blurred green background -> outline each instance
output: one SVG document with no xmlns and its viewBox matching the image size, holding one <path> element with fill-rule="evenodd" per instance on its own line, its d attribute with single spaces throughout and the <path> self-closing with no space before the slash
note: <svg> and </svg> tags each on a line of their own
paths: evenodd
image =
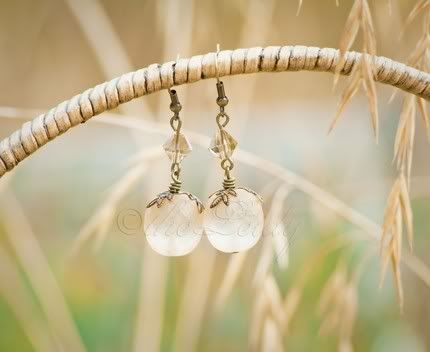
<svg viewBox="0 0 430 352">
<path fill-rule="evenodd" d="M 120 182 L 134 164 L 129 160 L 139 152 L 160 148 L 169 133 L 169 97 L 165 91 L 136 100 L 115 110 L 115 116 L 100 116 L 47 145 L 0 182 L 0 351 L 60 350 L 65 351 L 244 351 L 249 350 L 330 351 L 339 350 L 337 327 L 327 336 L 318 333 L 323 319 L 318 311 L 322 290 L 342 260 L 351 274 L 368 253 L 357 287 L 358 299 L 352 342 L 355 351 L 430 351 L 430 287 L 404 266 L 405 308 L 400 314 L 390 273 L 379 291 L 378 243 L 364 231 L 289 184 L 257 167 L 238 161 L 235 172 L 239 183 L 263 193 L 266 215 L 279 208 L 276 222 L 283 224 L 289 247 L 279 254 L 273 248 L 269 229 L 261 242 L 244 256 L 217 253 L 204 238 L 193 254 L 182 258 L 164 258 L 150 251 L 139 225 L 133 235 L 124 235 L 117 224 L 118 216 L 131 208 L 143 215 L 146 203 L 169 185 L 169 161 L 162 153 L 142 162 L 147 169 L 116 203 L 110 196 L 114 184 Z M 352 1 L 306 0 L 297 16 L 298 0 L 205 1 L 19 0 L 0 2 L 0 81 L 3 87 L 0 97 L 0 138 L 7 137 L 26 120 L 99 83 L 138 68 L 216 50 L 217 42 L 223 49 L 275 45 L 303 45 L 337 48 Z M 229 127 L 240 148 L 269 163 L 275 163 L 320 187 L 376 223 L 381 225 L 386 198 L 395 176 L 391 152 L 404 92 L 399 92 L 389 104 L 394 88 L 377 85 L 382 130 L 378 146 L 372 138 L 366 99 L 360 92 L 349 105 L 336 129 L 328 137 L 327 130 L 346 79 L 333 91 L 333 76 L 325 73 L 294 73 L 243 75 L 223 79 L 230 102 L 228 109 L 231 119 Z M 400 39 L 402 25 L 416 1 L 410 0 L 369 1 L 376 31 L 378 54 L 404 62 L 420 36 L 422 24 L 418 18 Z M 429 266 L 430 174 L 428 141 L 418 121 L 411 186 L 415 233 L 414 254 Z M 215 133 L 216 93 L 215 81 L 203 81 L 178 88 L 185 129 L 210 137 Z M 222 184 L 218 164 L 203 145 L 195 144 L 193 154 L 183 162 L 184 188 L 204 199 Z M 282 300 L 304 280 L 302 295 L 287 329 L 272 328 L 275 313 L 288 310 L 270 294 L 271 280 Z M 164 133 L 139 129 L 133 118 L 151 123 Z M 94 219 L 86 241 L 76 243 L 83 227 Z M 122 119 L 128 128 L 110 122 Z M 321 249 L 328 245 L 334 247 L 326 253 Z M 262 315 L 256 314 L 262 301 Z"/>
</svg>

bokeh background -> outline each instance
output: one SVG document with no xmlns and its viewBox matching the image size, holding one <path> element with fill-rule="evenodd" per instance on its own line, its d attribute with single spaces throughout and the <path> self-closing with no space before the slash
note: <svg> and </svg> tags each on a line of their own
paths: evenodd
<svg viewBox="0 0 430 352">
<path fill-rule="evenodd" d="M 239 183 L 259 191 L 265 197 L 265 215 L 282 228 L 287 246 L 273 245 L 272 228 L 267 229 L 262 242 L 246 254 L 228 255 L 216 252 L 205 239 L 191 255 L 181 258 L 165 258 L 153 253 L 146 243 L 139 216 L 125 219 L 133 234 L 126 235 L 117 220 L 131 210 L 142 216 L 147 202 L 169 185 L 169 164 L 160 147 L 169 134 L 169 97 L 165 91 L 130 102 L 109 114 L 103 114 L 47 145 L 0 182 L 0 351 L 62 350 L 67 351 L 243 351 L 247 350 L 332 351 L 339 349 L 339 327 L 326 334 L 319 332 L 324 319 L 319 310 L 323 288 L 342 262 L 350 273 L 365 260 L 357 286 L 357 304 L 351 341 L 355 351 L 430 351 L 430 287 L 404 266 L 405 310 L 400 314 L 391 274 L 379 290 L 378 243 L 365 231 L 330 209 L 320 199 L 297 188 L 283 169 L 294 172 L 293 179 L 311 182 L 376 224 L 381 224 L 385 203 L 396 172 L 392 163 L 394 138 L 404 92 L 398 92 L 390 103 L 393 88 L 377 85 L 382 132 L 377 145 L 372 137 L 366 98 L 359 92 L 332 133 L 326 134 L 345 80 L 334 90 L 332 74 L 302 72 L 292 73 L 245 75 L 223 78 L 229 100 L 230 130 L 242 150 L 252 154 L 237 161 L 235 171 Z M 138 68 L 216 50 L 217 42 L 223 49 L 275 45 L 303 45 L 337 48 L 352 0 L 304 0 L 297 16 L 299 0 L 202 1 L 188 0 L 128 1 L 99 0 L 0 1 L 0 138 L 7 137 L 26 120 L 99 83 Z M 410 0 L 369 0 L 376 31 L 378 54 L 404 62 L 420 36 L 422 24 L 418 19 L 399 38 L 403 23 L 416 1 Z M 415 231 L 414 254 L 429 266 L 430 187 L 429 146 L 421 124 L 417 123 L 411 190 Z M 214 80 L 178 87 L 185 129 L 210 138 L 215 133 L 216 95 Z M 218 164 L 198 137 L 192 154 L 183 163 L 184 188 L 204 199 L 222 184 Z M 295 313 L 282 303 L 304 281 Z M 276 312 L 287 316 L 288 326 L 283 329 L 276 322 Z M 278 172 L 267 173 L 267 168 L 276 164 Z"/>
</svg>

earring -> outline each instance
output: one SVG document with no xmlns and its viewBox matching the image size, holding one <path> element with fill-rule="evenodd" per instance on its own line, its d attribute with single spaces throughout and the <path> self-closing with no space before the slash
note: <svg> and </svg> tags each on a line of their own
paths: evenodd
<svg viewBox="0 0 430 352">
<path fill-rule="evenodd" d="M 167 140 L 163 147 L 167 155 L 171 161 L 171 177 L 172 181 L 168 191 L 161 193 L 147 205 L 144 220 L 144 229 L 148 243 L 154 250 L 160 254 L 168 256 L 181 256 L 190 253 L 197 245 L 202 237 L 203 205 L 197 197 L 187 192 L 180 192 L 181 186 L 180 176 L 181 166 L 181 162 L 192 150 L 191 145 L 187 139 L 181 132 L 182 122 L 180 118 L 179 113 L 182 108 L 175 90 L 169 90 L 169 94 L 171 99 L 170 109 L 174 114 L 170 121 L 170 124 L 174 132 L 172 136 Z"/>
<path fill-rule="evenodd" d="M 217 249 L 223 252 L 232 253 L 247 250 L 254 246 L 258 241 L 262 234 L 264 222 L 264 216 L 262 206 L 262 199 L 257 193 L 249 189 L 242 187 L 236 187 L 234 178 L 231 174 L 234 164 L 230 157 L 231 157 L 237 145 L 236 140 L 224 129 L 231 118 L 225 113 L 225 107 L 229 101 L 225 94 L 223 82 L 219 80 L 218 75 L 217 61 L 216 64 L 218 97 L 216 101 L 219 107 L 220 111 L 216 117 L 216 121 L 218 130 L 211 142 L 209 149 L 213 154 L 221 159 L 221 166 L 224 171 L 223 189 L 221 189 L 209 196 L 209 202 L 204 217 L 204 229 L 211 244 Z"/>
</svg>

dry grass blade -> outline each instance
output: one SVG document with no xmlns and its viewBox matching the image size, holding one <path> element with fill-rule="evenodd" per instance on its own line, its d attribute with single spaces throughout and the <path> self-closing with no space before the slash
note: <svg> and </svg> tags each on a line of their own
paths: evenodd
<svg viewBox="0 0 430 352">
<path fill-rule="evenodd" d="M 303 0 L 299 0 L 298 5 L 297 11 L 296 12 L 296 16 L 299 16 L 303 3 Z"/>
<path fill-rule="evenodd" d="M 426 57 L 426 53 L 429 48 L 430 44 L 430 39 L 428 36 L 427 32 L 424 32 L 422 38 L 419 40 L 414 49 L 409 56 L 407 60 L 408 64 L 414 67 L 420 68 L 423 64 Z"/>
<path fill-rule="evenodd" d="M 289 329 L 291 322 L 297 311 L 302 297 L 302 288 L 298 286 L 291 288 L 284 299 L 283 305 L 284 307 L 284 317 L 282 329 L 285 334 L 289 334 Z"/>
<path fill-rule="evenodd" d="M 348 103 L 356 93 L 359 88 L 361 80 L 361 74 L 358 65 L 353 69 L 349 82 L 343 93 L 340 101 L 338 104 L 336 113 L 329 128 L 328 133 L 330 133 L 334 128 L 345 108 Z"/>
<path fill-rule="evenodd" d="M 276 324 L 272 318 L 268 317 L 265 321 L 263 326 L 263 330 L 262 345 L 261 351 L 268 352 L 280 352 L 284 351 L 282 340 L 282 336 Z"/>
<path fill-rule="evenodd" d="M 396 223 L 392 230 L 392 237 L 390 243 L 389 242 L 391 264 L 393 273 L 399 307 L 401 312 L 403 311 L 403 306 L 404 302 L 403 295 L 403 287 L 401 279 L 401 275 L 400 264 L 402 248 L 402 234 L 403 230 L 402 225 L 402 217 L 400 209 L 398 207 L 396 214 Z"/>
<path fill-rule="evenodd" d="M 400 230 L 399 226 L 393 227 L 390 231 L 391 237 L 383 236 L 385 241 L 381 241 L 381 267 L 380 282 L 379 286 L 382 287 L 385 277 L 388 266 L 392 258 L 397 258 L 398 246 L 398 238 L 397 234 Z M 395 216 L 397 220 L 398 214 L 398 210 L 396 207 Z"/>
<path fill-rule="evenodd" d="M 363 32 L 364 39 L 363 40 L 364 52 L 365 52 L 371 55 L 376 55 L 376 38 L 370 9 L 367 0 L 362 0 L 362 12 L 361 25 Z"/>
<path fill-rule="evenodd" d="M 249 351 L 259 351 L 259 344 L 261 337 L 261 327 L 263 323 L 265 315 L 267 314 L 269 304 L 267 295 L 265 294 L 264 290 L 261 289 L 257 291 L 257 295 L 253 301 L 252 313 L 250 322 L 249 337 Z"/>
<path fill-rule="evenodd" d="M 329 132 L 333 129 L 345 107 L 352 97 L 356 94 L 361 82 L 366 93 L 370 110 L 372 126 L 375 135 L 376 143 L 378 139 L 379 121 L 378 116 L 376 87 L 375 87 L 372 58 L 368 55 L 376 55 L 376 43 L 375 32 L 370 11 L 367 0 L 355 0 L 345 25 L 344 33 L 342 35 L 339 46 L 340 50 L 340 57 L 335 70 L 334 85 L 336 85 L 341 71 L 345 64 L 345 54 L 351 47 L 356 39 L 358 33 L 361 27 L 363 38 L 363 54 L 360 61 L 354 67 L 350 77 L 349 82 L 342 95 L 341 101 L 338 105 L 336 114 L 330 127 Z"/>
<path fill-rule="evenodd" d="M 71 256 L 76 255 L 85 243 L 94 237 L 95 239 L 93 250 L 98 250 L 104 242 L 109 229 L 113 222 L 116 209 L 119 203 L 135 185 L 147 170 L 149 161 L 162 156 L 162 151 L 159 147 L 147 149 L 142 153 L 140 153 L 139 163 L 131 168 L 127 172 L 112 188 L 105 200 L 101 206 L 83 227 L 77 237 L 73 245 L 71 252 Z"/>
<path fill-rule="evenodd" d="M 254 275 L 253 280 L 253 286 L 257 288 L 263 285 L 265 279 L 269 272 L 270 271 L 273 259 L 273 247 L 272 243 L 270 239 L 265 237 L 263 231 L 263 247 L 261 252 L 259 258 Z"/>
<path fill-rule="evenodd" d="M 265 225 L 263 229 L 263 233 L 262 238 L 263 243 L 256 266 L 252 282 L 254 287 L 258 287 L 262 286 L 265 279 L 271 267 L 273 258 L 273 248 L 271 238 L 267 236 L 267 226 Z M 271 194 L 279 182 L 278 180 L 274 180 L 265 186 L 260 194 L 262 195 L 263 199 L 269 199 Z M 269 217 L 270 209 L 265 218 L 266 219 L 265 223 L 267 223 Z"/>
<path fill-rule="evenodd" d="M 53 340 L 44 320 L 40 315 L 39 309 L 34 303 L 32 297 L 27 293 L 28 288 L 23 284 L 20 273 L 9 254 L 0 246 L 0 293 L 22 327 L 24 333 L 28 338 L 30 343 L 36 352 L 41 352 L 52 351 L 56 349 L 55 343 Z"/>
<path fill-rule="evenodd" d="M 251 320 L 249 350 L 254 351 L 260 350 L 265 351 L 276 351 L 279 349 L 274 347 L 273 343 L 278 344 L 278 336 L 281 342 L 283 327 L 285 324 L 285 318 L 282 299 L 277 283 L 272 274 L 268 273 L 263 283 L 257 289 L 257 294 L 254 300 L 254 305 Z M 265 333 L 266 324 L 269 319 L 274 324 L 270 328 L 270 342 L 268 339 L 267 330 Z M 260 341 L 262 346 L 259 349 Z"/>
<path fill-rule="evenodd" d="M 66 0 L 65 3 L 75 18 L 78 24 L 95 55 L 100 66 L 106 78 L 112 78 L 133 70 L 134 66 L 123 44 L 123 42 L 116 31 L 110 18 L 101 1 L 99 0 L 88 1 L 84 0 Z M 131 114 L 141 114 L 144 116 L 152 116 L 144 105 L 137 106 L 128 104 L 119 107 L 120 111 Z M 135 140 L 139 146 L 137 137 Z"/>
<path fill-rule="evenodd" d="M 403 226 L 405 226 L 410 249 L 412 250 L 413 244 L 413 226 L 412 209 L 411 209 L 407 183 L 405 176 L 401 173 L 393 186 L 389 195 L 385 211 L 382 229 L 380 255 L 381 253 L 381 273 L 380 286 L 383 283 L 388 265 L 391 262 L 393 272 L 395 281 L 399 305 L 401 310 L 403 309 L 403 291 L 401 279 L 400 265 L 402 256 L 402 240 Z"/>
<path fill-rule="evenodd" d="M 424 127 L 425 128 L 427 137 L 429 140 L 430 142 L 430 123 L 429 116 L 427 110 L 426 103 L 424 99 L 419 97 L 416 97 L 416 103 L 420 112 L 420 114 Z"/>
<path fill-rule="evenodd" d="M 322 323 L 320 329 L 320 334 L 338 334 L 339 342 L 339 350 L 352 350 L 352 339 L 353 329 L 357 311 L 357 304 L 356 275 L 354 275 L 349 278 L 345 264 L 341 261 L 327 282 L 322 291 L 319 306 L 319 312 L 322 318 Z"/>
<path fill-rule="evenodd" d="M 339 310 L 342 308 L 339 302 L 343 297 L 343 291 L 347 281 L 346 272 L 344 265 L 339 265 L 331 276 L 330 276 L 321 292 L 319 304 L 319 313 L 324 319 L 320 328 L 320 334 L 323 335 L 333 332 L 340 323 L 341 315 Z"/>
<path fill-rule="evenodd" d="M 430 0 L 419 0 L 415 5 L 409 14 L 405 22 L 404 28 L 401 33 L 403 34 L 404 33 L 404 29 L 411 24 L 414 20 L 420 13 L 425 11 L 430 5 Z"/>
<path fill-rule="evenodd" d="M 230 256 L 226 271 L 225 271 L 222 283 L 221 283 L 216 296 L 215 301 L 215 311 L 219 311 L 223 308 L 226 301 L 233 288 L 236 281 L 244 265 L 246 258 L 246 251 L 244 252 L 240 252 Z"/>
<path fill-rule="evenodd" d="M 399 199 L 403 220 L 405 223 L 407 234 L 408 241 L 411 252 L 413 247 L 413 214 L 412 210 L 409 196 L 407 183 L 404 177 L 401 175 L 400 182 Z"/>
<path fill-rule="evenodd" d="M 396 180 L 390 192 L 384 214 L 384 218 L 382 228 L 382 242 L 385 236 L 389 233 L 390 229 L 394 223 L 396 215 L 398 208 L 398 202 L 400 191 L 400 187 L 399 180 Z"/>
<path fill-rule="evenodd" d="M 180 304 L 176 326 L 176 333 L 174 346 L 177 351 L 192 351 L 196 350 L 203 323 L 204 313 L 207 308 L 210 292 L 210 286 L 213 273 L 215 269 L 216 253 L 206 242 L 206 246 L 202 248 L 204 244 L 200 244 L 200 248 L 189 257 L 188 270 Z M 205 270 L 202 270 L 201 263 L 205 263 Z"/>
<path fill-rule="evenodd" d="M 137 310 L 132 351 L 138 352 L 145 351 L 160 351 L 164 311 L 164 299 L 167 282 L 168 262 L 168 258 L 161 256 L 156 253 L 147 245 L 142 245 L 141 269 L 139 284 L 139 294 L 137 306 Z"/>
<path fill-rule="evenodd" d="M 6 232 L 8 239 L 17 255 L 17 258 L 29 280 L 42 309 L 46 316 L 49 325 L 60 346 L 59 349 L 64 350 L 72 350 L 78 352 L 85 352 L 85 348 L 61 290 L 45 256 L 17 200 L 13 194 L 9 192 L 5 192 L 3 196 L 2 212 L 4 215 L 4 223 Z"/>
<path fill-rule="evenodd" d="M 370 111 L 372 126 L 374 133 L 375 138 L 378 143 L 379 127 L 379 123 L 377 103 L 377 97 L 373 71 L 371 60 L 371 57 L 363 53 L 362 60 L 362 70 L 364 90 L 365 90 L 367 97 Z"/>
<path fill-rule="evenodd" d="M 319 267 L 322 261 L 326 258 L 327 254 L 340 248 L 347 244 L 343 241 L 339 241 L 337 237 L 320 246 L 310 257 L 312 258 L 307 267 L 303 270 L 294 286 L 290 288 L 284 299 L 283 305 L 284 307 L 284 317 L 282 329 L 287 335 L 288 333 L 289 327 L 298 309 L 303 296 L 304 287 L 310 275 L 314 272 L 314 268 Z M 329 298 L 321 298 L 326 301 Z"/>
<path fill-rule="evenodd" d="M 268 298 L 268 302 L 270 310 L 270 312 L 277 324 L 280 330 L 285 325 L 284 322 L 285 321 L 284 312 L 283 302 L 280 291 L 275 279 L 272 274 L 268 274 L 265 281 L 264 286 L 264 291 Z"/>
<path fill-rule="evenodd" d="M 403 287 L 401 279 L 401 272 L 399 266 L 397 266 L 395 261 L 396 260 L 392 259 L 392 265 L 394 273 L 396 290 L 397 299 L 399 303 L 399 308 L 401 313 L 403 313 L 404 303 L 404 296 Z"/>
<path fill-rule="evenodd" d="M 345 288 L 345 292 L 342 323 L 340 327 L 339 336 L 340 334 L 339 345 L 339 352 L 353 351 L 352 341 L 352 337 L 354 325 L 356 319 L 357 311 L 357 294 L 355 285 L 353 283 L 349 282 Z"/>
<path fill-rule="evenodd" d="M 281 269 L 286 269 L 288 265 L 288 260 L 289 248 L 288 237 L 287 237 L 285 220 L 283 218 L 284 210 L 284 202 L 291 190 L 291 188 L 284 184 L 278 188 L 273 197 L 269 211 L 266 216 L 264 232 L 264 235 L 272 239 L 273 246 L 274 248 L 276 261 Z"/>
<path fill-rule="evenodd" d="M 415 131 L 415 107 L 416 99 L 411 95 L 407 95 L 404 100 L 396 135 L 394 147 L 394 157 L 396 161 L 397 167 L 400 170 L 406 170 L 408 183 L 410 179 L 412 160 Z"/>
<path fill-rule="evenodd" d="M 336 74 L 334 80 L 336 86 L 336 82 L 337 83 L 342 66 L 343 67 L 345 60 L 345 53 L 350 49 L 356 38 L 360 27 L 360 22 L 362 11 L 362 5 L 361 0 L 355 0 L 352 7 L 344 27 L 344 31 L 341 37 L 339 45 L 339 51 L 340 53 L 339 58 L 339 62 L 336 68 Z"/>
</svg>

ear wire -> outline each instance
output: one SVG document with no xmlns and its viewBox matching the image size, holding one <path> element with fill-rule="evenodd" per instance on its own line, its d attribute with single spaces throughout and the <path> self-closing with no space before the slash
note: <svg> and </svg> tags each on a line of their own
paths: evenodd
<svg viewBox="0 0 430 352">
<path fill-rule="evenodd" d="M 220 83 L 219 75 L 218 62 L 218 57 L 220 50 L 220 44 L 218 43 L 216 47 L 217 49 L 215 59 L 215 71 L 217 83 Z"/>
</svg>

